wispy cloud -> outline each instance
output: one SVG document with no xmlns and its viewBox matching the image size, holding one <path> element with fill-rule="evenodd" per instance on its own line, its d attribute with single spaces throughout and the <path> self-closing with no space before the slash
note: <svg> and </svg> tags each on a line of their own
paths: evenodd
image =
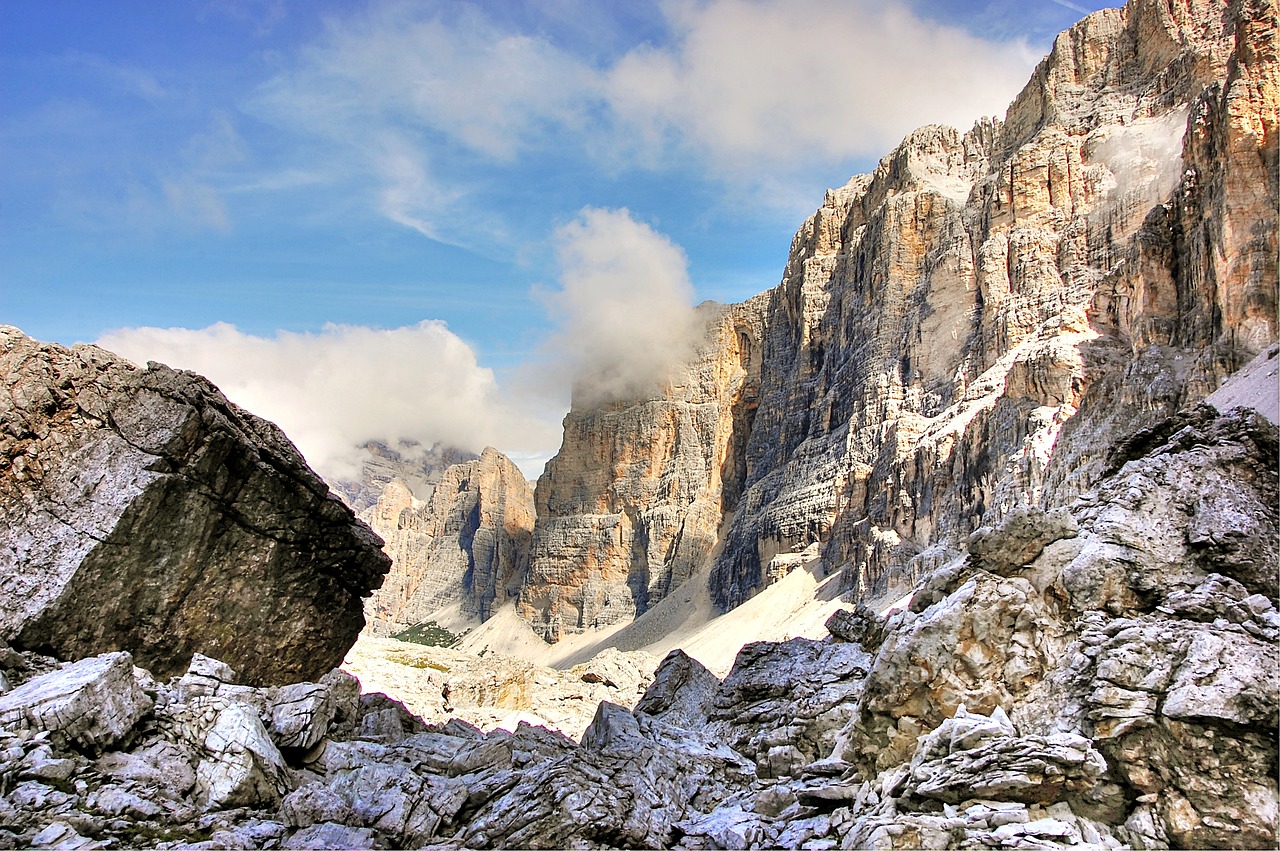
<svg viewBox="0 0 1280 851">
<path fill-rule="evenodd" d="M 197 227 L 206 227 L 224 234 L 230 230 L 231 224 L 226 208 L 218 192 L 211 186 L 192 181 L 165 180 L 162 184 L 162 190 L 167 203 L 169 212 L 186 222 Z"/>
<path fill-rule="evenodd" d="M 1079 4 L 1065 0 L 1051 0 L 1051 2 L 1077 13 L 1084 15 L 1090 14 L 1091 10 Z"/>
<path fill-rule="evenodd" d="M 580 56 L 532 29 L 519 33 L 473 4 L 386 3 L 327 21 L 325 32 L 247 99 L 246 110 L 280 128 L 334 146 L 333 167 L 356 170 L 379 185 L 375 205 L 384 216 L 433 238 L 467 244 L 466 222 L 494 222 L 492 198 L 475 196 L 465 176 L 481 169 L 506 173 L 529 163 L 592 161 L 610 173 L 650 170 L 697 173 L 728 186 L 768 187 L 800 172 L 885 155 L 904 134 L 925 122 L 954 123 L 966 129 L 979 116 L 1002 112 L 1033 64 L 1024 44 L 987 41 L 917 16 L 904 4 L 811 0 L 678 0 L 663 6 L 673 41 L 641 44 L 608 58 Z M 468 216 L 465 204 L 488 215 Z"/>
<path fill-rule="evenodd" d="M 61 61 L 69 66 L 82 68 L 101 84 L 114 93 L 138 98 L 156 104 L 171 97 L 171 93 L 151 71 L 125 63 L 115 62 L 96 54 L 73 50 L 62 55 Z"/>
</svg>

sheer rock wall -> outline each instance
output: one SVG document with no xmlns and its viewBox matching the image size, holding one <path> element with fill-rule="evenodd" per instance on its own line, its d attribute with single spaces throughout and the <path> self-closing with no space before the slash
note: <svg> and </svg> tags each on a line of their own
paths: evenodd
<svg viewBox="0 0 1280 851">
<path fill-rule="evenodd" d="M 1096 12 L 1062 35 L 1001 121 L 982 121 L 967 133 L 936 126 L 915 131 L 870 174 L 832 191 L 796 235 L 781 284 L 745 304 L 727 308 L 682 378 L 656 398 L 570 413 L 561 452 L 540 484 L 530 581 L 521 594 L 522 611 L 547 638 L 635 617 L 696 568 L 710 562 L 712 598 L 723 609 L 734 607 L 768 581 L 771 558 L 820 541 L 830 567 L 847 569 L 847 588 L 869 598 L 907 590 L 922 574 L 954 557 L 971 531 L 1024 507 L 1065 505 L 1097 479 L 1109 442 L 1192 403 L 1277 337 L 1277 39 L 1274 1 L 1135 0 L 1122 9 Z"/>
<path fill-rule="evenodd" d="M 418 501 L 403 482 L 392 478 L 373 506 L 360 514 L 384 539 L 393 565 L 383 585 L 370 599 L 365 609 L 374 633 L 396 632 L 428 619 L 435 610 L 459 602 L 463 613 L 485 620 L 495 607 L 514 595 L 527 575 L 530 540 L 534 523 L 533 490 L 514 463 L 496 450 L 487 447 L 478 459 L 446 467 L 426 503 Z"/>
</svg>

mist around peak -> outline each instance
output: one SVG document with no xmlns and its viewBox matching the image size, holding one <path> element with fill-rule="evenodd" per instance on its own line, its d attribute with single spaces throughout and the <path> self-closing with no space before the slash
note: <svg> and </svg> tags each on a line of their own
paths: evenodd
<svg viewBox="0 0 1280 851">
<path fill-rule="evenodd" d="M 693 308 L 694 288 L 689 278 L 685 254 L 679 247 L 647 224 L 635 220 L 629 211 L 586 208 L 573 221 L 559 228 L 554 236 L 561 286 L 540 296 L 557 328 L 547 343 L 555 374 L 572 382 L 574 406 L 591 406 L 645 397 L 659 391 L 674 366 L 686 360 L 702 333 Z"/>
</svg>

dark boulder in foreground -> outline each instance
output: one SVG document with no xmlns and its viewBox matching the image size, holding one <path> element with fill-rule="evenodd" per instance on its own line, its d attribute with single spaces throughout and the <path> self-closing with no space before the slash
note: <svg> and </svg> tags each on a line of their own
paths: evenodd
<svg viewBox="0 0 1280 851">
<path fill-rule="evenodd" d="M 195 652 L 226 660 L 251 684 L 284 683 L 317 678 L 340 663 L 363 625 L 362 600 L 380 585 L 389 565 L 378 538 L 331 493 L 277 427 L 233 405 L 204 377 L 154 364 L 143 370 L 99 347 L 43 345 L 11 327 L 0 326 L 0 627 L 0 638 L 70 660 L 122 649 L 161 677 L 182 672 Z"/>
</svg>

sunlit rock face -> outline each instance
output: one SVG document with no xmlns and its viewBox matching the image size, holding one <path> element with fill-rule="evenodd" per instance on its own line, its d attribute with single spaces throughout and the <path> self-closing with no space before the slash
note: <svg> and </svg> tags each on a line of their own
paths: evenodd
<svg viewBox="0 0 1280 851">
<path fill-rule="evenodd" d="M 1274 3 L 1143 2 L 1093 14 L 1062 35 L 1001 121 L 982 121 L 967 133 L 930 126 L 913 133 L 874 170 L 831 192 L 796 235 L 781 284 L 749 302 L 725 309 L 691 363 L 659 395 L 570 412 L 561 451 L 540 483 L 529 585 L 520 594 L 523 613 L 547 639 L 632 618 L 695 569 L 711 563 L 711 594 L 722 610 L 736 606 L 769 580 L 773 556 L 819 541 L 830 567 L 847 569 L 847 587 L 869 597 L 906 589 L 925 572 L 955 556 L 969 532 L 1024 507 L 1065 505 L 1100 476 L 1103 446 L 1198 399 L 1276 338 L 1277 80 Z"/>
<path fill-rule="evenodd" d="M 487 447 L 478 459 L 448 466 L 439 477 L 426 501 L 418 499 L 405 482 L 395 477 L 386 484 L 375 504 L 360 514 L 384 539 L 393 565 L 381 589 L 372 596 L 366 608 L 372 632 L 393 633 L 426 620 L 441 607 L 459 603 L 462 613 L 483 620 L 489 617 L 495 607 L 515 595 L 527 573 L 529 546 L 534 523 L 533 491 L 516 465 L 499 451 Z"/>
<path fill-rule="evenodd" d="M 674 369 L 660 396 L 640 401 L 617 400 L 600 406 L 575 406 L 565 418 L 563 445 L 536 486 L 537 517 L 528 580 L 519 595 L 519 611 L 546 640 L 556 641 L 564 635 L 630 620 L 652 606 L 706 563 L 716 544 L 724 515 L 734 507 L 745 483 L 744 450 L 757 403 L 764 297 L 727 308 L 707 303 L 697 310 L 706 335 L 690 360 Z"/>
<path fill-rule="evenodd" d="M 275 683 L 320 676 L 340 662 L 363 625 L 362 598 L 380 583 L 389 563 L 376 536 L 333 495 L 277 427 L 236 407 L 203 377 L 154 364 L 142 369 L 96 346 L 65 347 L 33 341 L 14 328 L 2 327 L 0 337 L 0 636 L 19 646 L 47 651 L 68 659 L 122 649 L 163 677 L 182 670 L 195 652 L 232 660 L 249 683 Z"/>
</svg>

